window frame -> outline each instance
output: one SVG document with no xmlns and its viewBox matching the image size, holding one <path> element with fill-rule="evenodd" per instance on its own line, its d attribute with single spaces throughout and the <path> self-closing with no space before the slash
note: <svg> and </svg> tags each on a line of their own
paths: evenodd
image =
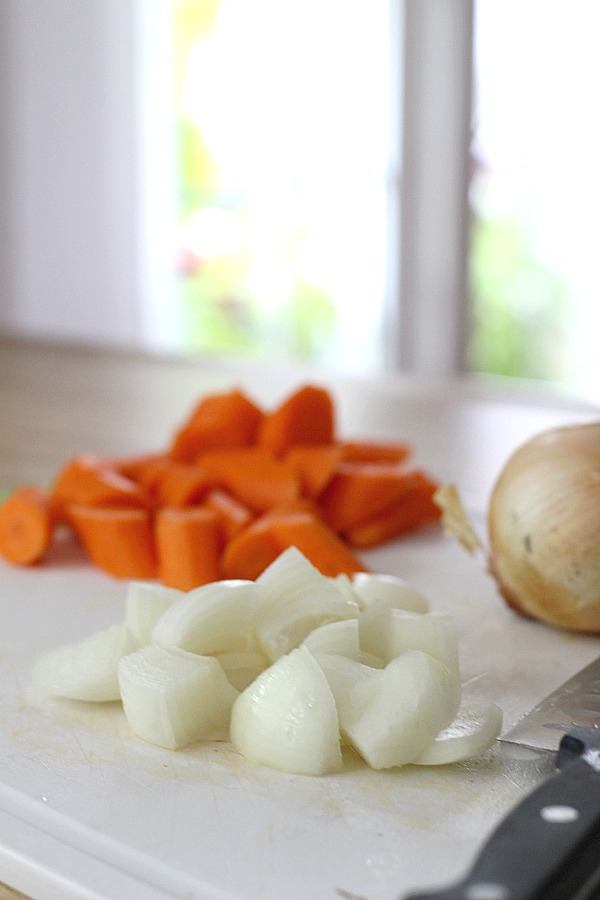
<svg viewBox="0 0 600 900">
<path fill-rule="evenodd" d="M 405 0 L 404 9 L 402 62 L 403 102 L 400 172 L 396 187 L 396 203 L 398 254 L 389 254 L 396 265 L 392 281 L 391 369 L 441 376 L 465 372 L 469 332 L 468 256 L 469 248 L 469 192 L 473 69 L 473 0 Z"/>
</svg>

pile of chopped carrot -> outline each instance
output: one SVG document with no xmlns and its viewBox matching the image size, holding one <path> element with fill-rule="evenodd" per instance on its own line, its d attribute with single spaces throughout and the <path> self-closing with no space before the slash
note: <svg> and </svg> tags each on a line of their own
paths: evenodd
<svg viewBox="0 0 600 900">
<path fill-rule="evenodd" d="M 59 528 L 68 528 L 80 542 L 92 563 L 117 578 L 158 579 L 168 586 L 186 590 L 221 578 L 254 579 L 287 547 L 294 545 L 324 574 L 333 576 L 367 570 L 358 553 L 441 517 L 432 496 L 440 485 L 422 469 L 406 465 L 411 450 L 407 444 L 341 440 L 336 434 L 334 404 L 331 394 L 320 386 L 303 385 L 273 410 L 264 410 L 238 389 L 203 397 L 163 451 L 123 459 L 81 455 L 66 462 L 48 489 L 26 485 L 15 490 L 0 507 L 0 554 L 13 564 L 32 565 L 43 559 Z"/>
</svg>

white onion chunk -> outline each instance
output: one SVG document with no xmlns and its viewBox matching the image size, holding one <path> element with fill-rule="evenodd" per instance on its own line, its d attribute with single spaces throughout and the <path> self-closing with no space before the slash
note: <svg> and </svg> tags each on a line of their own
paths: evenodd
<svg viewBox="0 0 600 900">
<path fill-rule="evenodd" d="M 176 648 L 167 648 L 156 645 L 149 645 L 121 659 L 118 670 L 121 697 L 126 718 L 133 732 L 146 742 L 168 749 L 178 749 L 198 740 L 210 738 L 228 725 L 232 705 L 238 693 L 229 682 L 216 659 L 202 656 Z"/>
<path fill-rule="evenodd" d="M 501 709 L 490 701 L 485 700 L 464 704 L 451 724 L 441 731 L 436 737 L 421 753 L 414 762 L 418 765 L 441 765 L 459 762 L 481 754 L 488 750 L 501 731 L 503 716 Z"/>
<path fill-rule="evenodd" d="M 91 702 L 107 702 L 119 700 L 118 665 L 120 658 L 136 649 L 138 645 L 125 623 L 119 623 L 104 630 L 95 632 L 76 642 L 57 646 L 43 653 L 35 662 L 32 672 L 33 685 L 41 696 L 51 696 Z"/>
<path fill-rule="evenodd" d="M 163 613 L 152 630 L 152 641 L 166 647 L 175 647 L 203 655 L 210 655 L 221 652 L 245 651 L 254 634 L 254 624 L 258 595 L 255 582 L 244 580 L 224 580 L 206 584 L 190 591 L 178 602 L 174 604 Z"/>
<path fill-rule="evenodd" d="M 338 706 L 341 733 L 347 741 L 365 760 L 374 769 L 392 768 L 413 762 L 440 731 L 454 719 L 460 705 L 461 689 L 457 675 L 449 670 L 438 660 L 419 650 L 410 650 L 390 662 L 385 669 L 377 671 L 370 677 L 361 680 L 344 695 Z"/>
<path fill-rule="evenodd" d="M 242 755 L 255 762 L 290 773 L 306 775 L 321 775 L 340 770 L 342 762 L 338 719 L 334 697 L 321 668 L 306 648 L 301 647 L 280 658 L 259 676 L 236 700 L 233 707 L 230 726 L 230 736 L 234 745 Z"/>
</svg>

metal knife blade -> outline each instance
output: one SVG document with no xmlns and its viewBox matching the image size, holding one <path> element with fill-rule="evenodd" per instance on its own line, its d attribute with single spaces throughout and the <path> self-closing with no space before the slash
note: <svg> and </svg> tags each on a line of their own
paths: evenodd
<svg viewBox="0 0 600 900">
<path fill-rule="evenodd" d="M 545 749 L 555 751 L 562 735 L 575 726 L 588 727 L 600 726 L 600 657 L 565 682 L 524 715 L 510 728 L 501 735 L 499 740 L 536 749 Z"/>
<path fill-rule="evenodd" d="M 403 900 L 598 900 L 600 896 L 600 658 L 583 669 L 537 705 L 501 736 L 500 740 L 557 751 L 556 764 L 558 772 L 525 797 L 502 821 L 485 844 L 465 878 L 448 888 L 411 894 Z"/>
</svg>

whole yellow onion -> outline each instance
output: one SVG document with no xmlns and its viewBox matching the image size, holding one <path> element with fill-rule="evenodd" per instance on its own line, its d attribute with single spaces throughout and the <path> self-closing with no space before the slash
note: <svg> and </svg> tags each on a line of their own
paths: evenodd
<svg viewBox="0 0 600 900">
<path fill-rule="evenodd" d="M 581 632 L 600 633 L 600 421 L 551 429 L 537 435 L 517 449 L 505 465 L 492 491 L 488 511 L 489 567 L 506 601 L 520 613 L 564 628 Z"/>
</svg>

